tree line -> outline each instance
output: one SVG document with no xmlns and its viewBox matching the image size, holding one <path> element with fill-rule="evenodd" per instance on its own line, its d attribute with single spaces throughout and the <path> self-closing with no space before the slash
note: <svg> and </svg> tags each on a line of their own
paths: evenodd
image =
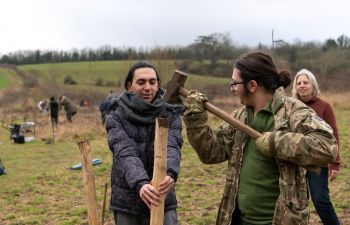
<svg viewBox="0 0 350 225">
<path fill-rule="evenodd" d="M 145 59 L 197 59 L 201 61 L 209 57 L 214 65 L 217 59 L 225 59 L 232 58 L 232 52 L 234 52 L 237 47 L 233 45 L 229 35 L 224 34 L 215 33 L 207 36 L 199 36 L 194 43 L 187 46 L 143 48 L 136 49 L 131 47 L 114 47 L 106 45 L 96 49 L 87 48 L 78 50 L 77 48 L 69 51 L 47 50 L 31 50 L 11 52 L 0 57 L 0 63 L 5 64 L 14 64 L 18 65 L 29 64 L 52 63 L 61 62 L 93 61 L 108 60 L 122 60 Z"/>
<path fill-rule="evenodd" d="M 0 64 L 17 64 L 15 65 L 67 62 L 89 61 L 110 60 L 161 59 L 175 60 L 178 68 L 191 73 L 218 76 L 230 74 L 232 69 L 232 60 L 251 50 L 263 50 L 273 54 L 279 64 L 286 66 L 294 72 L 300 68 L 307 68 L 317 73 L 326 74 L 350 74 L 350 38 L 344 34 L 335 39 L 330 38 L 322 42 L 311 41 L 307 42 L 297 41 L 290 43 L 280 40 L 271 46 L 260 44 L 256 47 L 252 48 L 234 43 L 229 34 L 214 33 L 209 35 L 198 36 L 193 43 L 186 46 L 143 48 L 122 47 L 103 46 L 97 49 L 75 49 L 68 51 L 46 50 L 38 50 L 18 51 L 0 56 Z"/>
</svg>

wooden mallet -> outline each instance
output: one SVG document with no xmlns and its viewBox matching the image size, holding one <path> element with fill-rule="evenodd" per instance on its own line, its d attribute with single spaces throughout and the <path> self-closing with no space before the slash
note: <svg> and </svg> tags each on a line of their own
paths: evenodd
<svg viewBox="0 0 350 225">
<path fill-rule="evenodd" d="M 187 98 L 188 92 L 189 91 L 184 88 L 184 84 L 188 76 L 184 73 L 180 71 L 176 70 L 175 70 L 173 75 L 169 82 L 167 83 L 166 92 L 164 96 L 164 100 L 170 104 L 174 104 L 176 99 L 178 99 L 179 94 Z M 212 113 L 223 120 L 240 130 L 255 139 L 256 139 L 262 135 L 262 134 L 246 125 L 239 121 L 240 120 L 235 119 L 225 112 L 208 102 L 204 102 L 204 106 L 206 110 Z"/>
</svg>

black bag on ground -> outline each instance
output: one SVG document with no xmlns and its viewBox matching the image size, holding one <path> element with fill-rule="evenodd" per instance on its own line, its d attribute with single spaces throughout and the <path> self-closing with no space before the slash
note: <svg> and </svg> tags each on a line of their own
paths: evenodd
<svg viewBox="0 0 350 225">
<path fill-rule="evenodd" d="M 4 164 L 3 166 L 2 162 L 0 158 L 0 175 L 6 174 Z"/>
<path fill-rule="evenodd" d="M 25 143 L 25 139 L 23 135 L 20 135 L 20 125 L 18 124 L 14 124 L 10 129 L 11 135 L 12 140 L 13 138 L 14 143 L 17 143 L 21 144 Z"/>
<path fill-rule="evenodd" d="M 25 137 L 22 135 L 16 135 L 18 136 L 13 136 L 14 143 L 22 144 L 25 143 Z"/>
</svg>

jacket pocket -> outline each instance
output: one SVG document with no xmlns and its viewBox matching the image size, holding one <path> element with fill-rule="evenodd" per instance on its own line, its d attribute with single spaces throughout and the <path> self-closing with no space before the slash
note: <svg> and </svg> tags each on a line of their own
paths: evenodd
<svg viewBox="0 0 350 225">
<path fill-rule="evenodd" d="M 305 200 L 296 200 L 286 201 L 284 218 L 283 219 L 283 225 L 306 225 L 308 224 L 309 216 L 309 212 L 308 201 L 307 199 Z"/>
</svg>

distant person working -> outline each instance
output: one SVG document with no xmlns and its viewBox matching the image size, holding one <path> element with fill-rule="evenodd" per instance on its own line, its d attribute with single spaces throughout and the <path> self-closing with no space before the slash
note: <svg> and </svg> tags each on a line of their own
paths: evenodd
<svg viewBox="0 0 350 225">
<path fill-rule="evenodd" d="M 58 102 L 56 101 L 54 97 L 51 97 L 50 100 L 49 106 L 51 121 L 53 131 L 56 131 L 57 129 L 58 122 L 59 106 Z"/>
<path fill-rule="evenodd" d="M 59 99 L 60 108 L 61 110 L 62 106 L 64 107 L 66 114 L 67 119 L 70 123 L 74 122 L 72 120 L 73 116 L 77 113 L 77 108 L 68 97 L 64 96 L 61 96 Z"/>
</svg>

